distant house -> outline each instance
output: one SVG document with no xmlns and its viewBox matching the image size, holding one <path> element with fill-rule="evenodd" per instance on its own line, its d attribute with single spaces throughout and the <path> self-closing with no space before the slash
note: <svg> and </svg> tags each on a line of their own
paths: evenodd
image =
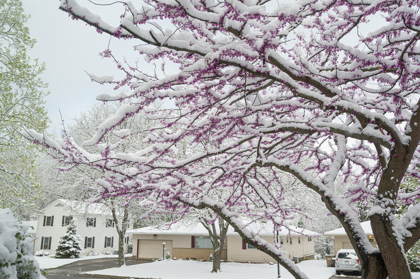
<svg viewBox="0 0 420 279">
<path fill-rule="evenodd" d="M 35 241 L 36 237 L 37 223 L 39 222 L 35 221 L 22 221 L 21 223 L 26 226 L 28 227 L 28 229 L 26 233 L 32 240 L 33 241 Z M 35 247 L 33 247 L 33 251 L 35 251 Z"/>
<path fill-rule="evenodd" d="M 133 257 L 144 259 L 157 259 L 162 257 L 166 252 L 170 252 L 171 257 L 206 261 L 213 252 L 213 248 L 207 231 L 200 223 L 193 227 L 187 227 L 183 225 L 175 225 L 169 230 L 165 230 L 154 227 L 149 227 L 127 231 L 127 233 L 133 235 Z M 226 244 L 222 252 L 222 260 L 242 262 L 271 262 L 275 260 L 255 247 L 247 243 L 230 227 L 227 234 Z M 296 257 L 301 259 L 306 258 L 310 258 L 314 256 L 314 242 L 313 238 L 318 234 L 314 232 L 297 228 L 293 228 L 296 232 L 290 232 L 286 229 L 280 230 L 278 240 L 282 245 L 282 250 L 288 254 L 291 259 Z M 265 223 L 259 226 L 253 225 L 252 230 L 259 232 L 259 236 L 272 244 L 277 238 L 277 234 L 274 238 L 271 227 Z M 163 242 L 167 251 L 163 252 Z"/>
<path fill-rule="evenodd" d="M 77 233 L 81 236 L 82 240 L 81 246 L 84 250 L 84 254 L 94 251 L 94 252 L 101 253 L 108 251 L 112 253 L 118 248 L 118 236 L 112 216 L 109 208 L 102 204 L 90 204 L 86 202 L 80 202 L 58 199 L 53 202 L 44 208 L 38 218 L 37 224 L 36 239 L 34 245 L 34 251 L 42 250 L 48 252 L 52 255 L 55 253 L 60 237 L 66 233 L 70 221 L 73 220 L 77 226 Z M 126 236 L 124 248 L 127 252 L 129 240 Z"/>
<path fill-rule="evenodd" d="M 353 249 L 350 240 L 347 235 L 343 227 L 337 229 L 329 231 L 324 233 L 325 236 L 330 237 L 334 237 L 334 255 L 336 255 L 339 250 L 342 249 Z M 361 223 L 362 228 L 370 241 L 374 247 L 377 247 L 376 239 L 375 239 L 370 223 L 370 221 L 366 221 Z"/>
</svg>

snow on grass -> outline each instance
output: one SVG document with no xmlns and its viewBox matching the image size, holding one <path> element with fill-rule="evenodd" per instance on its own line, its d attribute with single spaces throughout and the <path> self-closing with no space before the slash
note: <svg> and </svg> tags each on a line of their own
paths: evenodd
<svg viewBox="0 0 420 279">
<path fill-rule="evenodd" d="M 50 269 L 59 267 L 64 265 L 83 260 L 89 260 L 103 258 L 116 258 L 119 256 L 117 255 L 104 255 L 100 254 L 102 255 L 90 256 L 82 256 L 79 258 L 68 259 L 56 258 L 45 257 L 40 257 L 34 256 L 35 260 L 38 262 L 41 269 Z"/>
<path fill-rule="evenodd" d="M 173 279 L 233 279 L 237 278 L 244 279 L 267 278 L 277 278 L 277 265 L 261 264 L 230 263 L 222 263 L 221 268 L 223 272 L 215 274 L 210 273 L 212 267 L 212 263 L 208 262 L 188 261 L 178 260 L 167 260 L 157 262 L 121 267 L 89 272 L 85 274 L 95 274 L 115 276 L 123 276 L 135 278 L 150 278 Z M 304 272 L 312 279 L 326 279 L 335 274 L 335 268 L 327 268 L 325 260 L 311 260 L 298 263 L 299 268 Z M 293 279 L 294 277 L 281 266 L 281 279 Z"/>
</svg>

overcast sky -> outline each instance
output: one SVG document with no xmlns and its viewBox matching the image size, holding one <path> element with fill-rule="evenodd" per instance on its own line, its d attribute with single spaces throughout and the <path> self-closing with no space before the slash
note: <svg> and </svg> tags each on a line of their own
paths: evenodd
<svg viewBox="0 0 420 279">
<path fill-rule="evenodd" d="M 25 13 L 32 15 L 28 22 L 31 37 L 36 39 L 37 43 L 30 53 L 31 58 L 37 58 L 46 64 L 46 71 L 42 77 L 45 82 L 49 83 L 50 94 L 46 99 L 46 106 L 52 123 L 49 131 L 59 135 L 61 122 L 59 110 L 67 124 L 81 112 L 96 102 L 96 96 L 102 93 L 112 93 L 112 88 L 94 83 L 90 79 L 86 72 L 97 74 L 116 74 L 116 69 L 109 59 L 103 59 L 97 55 L 108 47 L 110 36 L 103 34 L 98 34 L 94 28 L 86 26 L 83 22 L 72 20 L 67 14 L 59 9 L 59 1 L 55 0 L 42 1 L 28 0 L 23 0 Z M 131 46 L 126 42 L 119 42 L 114 39 L 110 42 L 112 47 L 122 48 L 122 52 L 132 53 Z M 118 19 L 118 15 L 110 18 L 117 24 Z M 87 1 L 81 0 L 81 4 Z"/>
</svg>

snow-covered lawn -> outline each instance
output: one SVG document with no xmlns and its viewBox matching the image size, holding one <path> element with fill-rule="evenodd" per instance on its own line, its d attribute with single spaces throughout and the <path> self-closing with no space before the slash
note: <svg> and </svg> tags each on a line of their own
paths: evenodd
<svg viewBox="0 0 420 279">
<path fill-rule="evenodd" d="M 188 261 L 178 260 L 166 260 L 150 263 L 127 266 L 120 268 L 114 268 L 88 272 L 85 274 L 96 274 L 127 277 L 173 279 L 236 279 L 277 278 L 277 265 L 261 264 L 230 263 L 222 263 L 222 272 L 217 274 L 210 273 L 212 263 L 206 262 Z M 335 269 L 326 267 L 326 260 L 308 260 L 298 264 L 300 269 L 308 275 L 312 279 L 327 279 L 335 274 Z M 58 259 L 46 257 L 35 257 L 42 269 L 47 269 L 54 268 L 74 262 L 83 260 L 118 257 L 115 255 L 98 255 L 96 256 L 83 256 L 78 259 Z M 281 266 L 281 279 L 294 279 L 294 277 Z M 420 279 L 420 273 L 412 273 L 413 278 Z"/>
<path fill-rule="evenodd" d="M 54 268 L 68 264 L 74 262 L 82 260 L 87 260 L 103 258 L 114 258 L 119 257 L 116 255 L 98 255 L 94 256 L 81 256 L 80 258 L 70 259 L 61 259 L 46 257 L 40 257 L 36 256 L 34 257 L 37 262 L 38 262 L 41 269 L 49 269 Z"/>
<path fill-rule="evenodd" d="M 227 263 L 222 263 L 222 272 L 217 274 L 210 273 L 212 263 L 207 262 L 187 261 L 178 260 L 174 261 L 165 261 L 149 263 L 109 269 L 85 273 L 87 274 L 99 274 L 115 276 L 121 276 L 147 278 L 178 279 L 233 279 L 237 278 L 244 279 L 267 278 L 277 278 L 277 265 L 261 264 Z M 326 260 L 310 260 L 299 263 L 299 267 L 312 279 L 326 279 L 335 274 L 335 269 L 326 267 Z M 283 268 L 281 268 L 281 279 L 293 279 L 294 277 Z"/>
<path fill-rule="evenodd" d="M 90 272 L 86 272 L 86 274 L 97 274 L 115 276 L 123 276 L 135 278 L 150 278 L 173 279 L 234 279 L 277 278 L 277 265 L 261 264 L 227 263 L 222 263 L 222 272 L 217 274 L 210 273 L 211 269 L 211 263 L 205 262 L 175 260 L 164 261 L 142 264 L 102 270 Z M 335 274 L 335 269 L 326 266 L 326 260 L 308 260 L 298 264 L 299 268 L 311 279 L 327 279 Z M 294 277 L 281 266 L 281 279 L 294 279 Z M 420 278 L 420 273 L 413 273 L 413 278 Z"/>
</svg>

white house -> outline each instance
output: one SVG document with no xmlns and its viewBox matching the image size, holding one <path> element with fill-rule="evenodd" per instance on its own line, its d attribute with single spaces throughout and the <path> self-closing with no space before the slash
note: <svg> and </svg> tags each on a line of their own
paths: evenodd
<svg viewBox="0 0 420 279">
<path fill-rule="evenodd" d="M 109 208 L 102 204 L 92 204 L 85 202 L 70 201 L 62 199 L 59 199 L 46 206 L 38 216 L 36 238 L 34 245 L 34 251 L 42 250 L 54 254 L 59 242 L 60 237 L 66 233 L 70 221 L 73 219 L 77 227 L 77 233 L 81 236 L 82 240 L 81 246 L 85 254 L 92 252 L 103 253 L 108 251 L 112 253 L 118 249 L 118 236 L 112 216 Z M 124 250 L 127 252 L 129 240 L 128 235 L 124 241 Z"/>
<path fill-rule="evenodd" d="M 207 231 L 200 223 L 193 227 L 189 227 L 182 225 L 173 225 L 170 230 L 166 230 L 155 227 L 149 227 L 127 231 L 127 233 L 133 235 L 133 257 L 145 259 L 157 259 L 162 257 L 166 252 L 170 253 L 171 257 L 206 261 L 213 252 L 213 248 Z M 253 223 L 251 230 L 258 233 L 261 238 L 271 243 L 278 241 L 283 251 L 291 258 L 307 259 L 314 257 L 314 237 L 318 235 L 312 231 L 291 227 L 294 231 L 290 231 L 284 228 L 273 236 L 273 228 L 267 223 L 257 225 Z M 233 228 L 229 227 L 226 239 L 226 244 L 222 252 L 222 260 L 241 262 L 271 262 L 275 260 L 249 243 L 248 245 Z M 164 254 L 163 248 L 166 249 Z"/>
</svg>

